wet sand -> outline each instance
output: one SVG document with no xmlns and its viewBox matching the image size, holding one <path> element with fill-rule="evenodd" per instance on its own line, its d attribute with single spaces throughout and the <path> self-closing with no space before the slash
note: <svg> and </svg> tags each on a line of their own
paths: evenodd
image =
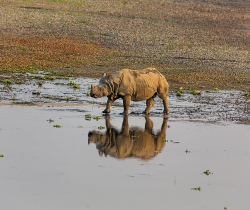
<svg viewBox="0 0 250 210">
<path fill-rule="evenodd" d="M 78 107 L 18 106 L 0 105 L 0 154 L 5 154 L 0 160 L 1 171 L 0 176 L 1 184 L 0 201 L 2 209 L 46 209 L 50 210 L 61 209 L 180 209 L 192 210 L 205 209 L 223 209 L 226 205 L 230 209 L 247 209 L 250 203 L 248 193 L 250 189 L 249 175 L 250 171 L 247 162 L 250 156 L 249 147 L 249 126 L 231 123 L 226 125 L 197 122 L 177 121 L 170 116 L 168 123 L 169 127 L 166 132 L 166 141 L 160 153 L 147 160 L 136 157 L 117 159 L 109 155 L 100 157 L 95 143 L 88 144 L 88 133 L 93 130 L 104 134 L 106 130 L 105 118 L 100 115 L 102 108 L 97 104 Z M 130 130 L 144 130 L 145 121 L 144 117 L 130 115 L 128 121 Z M 115 126 L 117 132 L 121 132 L 123 117 L 117 114 L 110 114 L 110 123 Z M 163 119 L 160 115 L 150 117 L 154 124 L 153 133 L 156 134 L 161 128 Z M 207 175 L 202 172 L 210 170 L 213 174 Z M 86 114 L 91 114 L 91 120 L 86 120 Z M 54 128 L 55 123 L 63 126 L 61 128 Z M 101 116 L 100 120 L 95 120 L 93 116 Z M 197 188 L 201 186 L 201 190 L 193 190 L 190 188 Z M 49 119 L 55 120 L 50 124 Z M 119 108 L 115 107 L 114 112 Z M 100 126 L 104 127 L 101 131 Z"/>
</svg>

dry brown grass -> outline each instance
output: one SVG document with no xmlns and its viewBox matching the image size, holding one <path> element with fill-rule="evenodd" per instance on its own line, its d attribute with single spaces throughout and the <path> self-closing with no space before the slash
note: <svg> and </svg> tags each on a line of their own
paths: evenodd
<svg viewBox="0 0 250 210">
<path fill-rule="evenodd" d="M 0 0 L 0 7 L 1 30 L 0 37 L 0 71 L 4 71 L 8 68 L 16 69 L 20 68 L 24 69 L 30 66 L 45 69 L 50 68 L 60 70 L 66 73 L 70 69 L 74 74 L 81 75 L 91 74 L 95 72 L 114 71 L 123 68 L 131 68 L 138 69 L 153 66 L 165 74 L 170 83 L 172 88 L 185 87 L 183 88 L 210 89 L 216 87 L 224 88 L 250 89 L 250 2 L 242 0 L 218 0 L 206 1 L 196 0 L 192 1 L 188 0 L 179 1 L 147 0 L 134 1 L 130 0 L 87 0 L 83 1 L 77 0 L 20 0 L 14 1 Z"/>
<path fill-rule="evenodd" d="M 98 44 L 87 43 L 80 40 L 75 40 L 68 37 L 41 37 L 25 36 L 23 37 L 7 37 L 3 40 L 1 40 L 3 44 L 1 56 L 0 61 L 0 69 L 17 68 L 24 68 L 30 66 L 37 67 L 43 69 L 52 68 L 56 68 L 77 67 L 87 65 L 93 62 L 98 62 L 99 57 L 109 53 L 109 50 L 104 48 Z"/>
</svg>

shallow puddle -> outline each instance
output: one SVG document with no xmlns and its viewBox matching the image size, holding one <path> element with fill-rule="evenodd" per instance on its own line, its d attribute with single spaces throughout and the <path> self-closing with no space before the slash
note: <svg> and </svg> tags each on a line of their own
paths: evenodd
<svg viewBox="0 0 250 210">
<path fill-rule="evenodd" d="M 100 116 L 103 108 L 100 104 L 95 104 L 72 106 L 55 106 L 55 104 L 45 104 L 43 107 L 0 105 L 0 153 L 5 156 L 0 158 L 0 179 L 1 185 L 0 198 L 1 208 L 10 210 L 21 209 L 56 210 L 73 209 L 174 209 L 196 210 L 205 209 L 222 209 L 226 206 L 230 209 L 248 209 L 250 184 L 249 176 L 250 170 L 248 166 L 250 142 L 249 138 L 250 129 L 248 125 L 231 124 L 225 125 L 200 122 L 180 121 L 171 116 L 168 121 L 164 120 L 160 114 L 153 115 L 149 118 L 139 115 L 130 115 L 127 119 L 118 114 L 122 107 L 113 107 L 113 113 L 108 117 Z M 208 175 L 204 174 L 208 169 L 212 173 Z M 57 129 L 54 125 L 61 125 Z"/>
</svg>

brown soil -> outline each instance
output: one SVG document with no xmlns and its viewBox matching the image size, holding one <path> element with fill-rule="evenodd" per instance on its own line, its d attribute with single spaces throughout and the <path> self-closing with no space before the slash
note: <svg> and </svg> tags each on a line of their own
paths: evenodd
<svg viewBox="0 0 250 210">
<path fill-rule="evenodd" d="M 1 30 L 0 37 L 0 72 L 7 74 L 19 71 L 24 72 L 33 69 L 54 70 L 64 74 L 91 76 L 101 76 L 97 73 L 108 71 L 112 72 L 124 68 L 140 69 L 150 66 L 158 68 L 167 78 L 172 89 L 179 88 L 212 89 L 216 87 L 223 89 L 241 89 L 250 90 L 250 2 L 242 0 L 235 1 L 229 0 L 195 1 L 185 0 L 181 1 L 143 0 L 139 1 L 125 0 L 112 1 L 104 0 L 87 0 L 83 2 L 79 0 L 20 0 L 14 1 L 0 0 L 0 7 Z"/>
</svg>

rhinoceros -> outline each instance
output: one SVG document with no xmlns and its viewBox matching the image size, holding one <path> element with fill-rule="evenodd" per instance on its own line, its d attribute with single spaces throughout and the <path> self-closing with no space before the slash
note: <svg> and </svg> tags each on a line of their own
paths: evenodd
<svg viewBox="0 0 250 210">
<path fill-rule="evenodd" d="M 154 99 L 158 94 L 158 97 L 162 99 L 164 107 L 164 114 L 169 114 L 168 101 L 168 83 L 166 79 L 159 71 L 154 68 L 145 68 L 147 69 L 137 70 L 125 69 L 118 71 L 113 74 L 108 74 L 104 73 L 97 86 L 91 85 L 91 89 L 90 93 L 91 97 L 98 98 L 106 96 L 108 97 L 106 108 L 102 113 L 110 113 L 110 108 L 113 102 L 121 97 L 123 99 L 123 103 L 124 111 L 122 114 L 128 115 L 129 111 L 130 101 L 141 101 L 146 100 L 146 108 L 143 113 L 149 114 L 151 109 L 154 105 Z"/>
<path fill-rule="evenodd" d="M 145 115 L 145 128 L 137 127 L 129 127 L 128 119 L 128 115 L 124 115 L 121 130 L 111 125 L 110 120 L 110 116 L 108 115 L 105 117 L 106 121 L 106 132 L 96 131 L 96 130 L 88 132 L 88 144 L 93 143 L 95 144 L 100 156 L 104 155 L 113 157 L 119 159 L 133 158 L 137 158 L 145 160 L 151 159 L 157 155 L 162 151 L 166 144 L 166 142 L 162 140 L 166 139 L 166 132 L 168 125 L 167 118 L 163 118 L 161 129 L 157 131 L 153 131 L 153 121 L 149 117 L 149 115 Z"/>
</svg>

